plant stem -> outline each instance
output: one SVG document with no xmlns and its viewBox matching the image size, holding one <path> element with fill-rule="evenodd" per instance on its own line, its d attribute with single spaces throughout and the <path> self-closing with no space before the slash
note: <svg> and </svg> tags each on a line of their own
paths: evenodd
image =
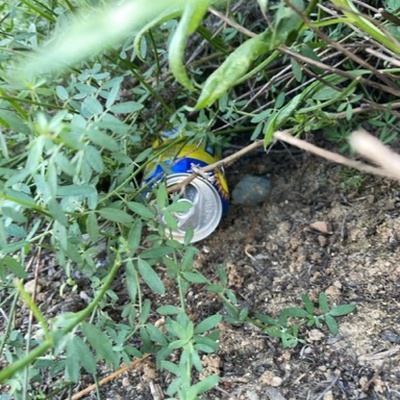
<svg viewBox="0 0 400 400">
<path fill-rule="evenodd" d="M 75 314 L 75 317 L 70 324 L 67 325 L 62 331 L 63 335 L 70 332 L 78 325 L 86 319 L 94 310 L 105 295 L 111 284 L 121 264 L 121 258 L 118 252 L 117 254 L 116 260 L 108 275 L 103 287 L 93 301 L 83 310 Z M 22 369 L 28 366 L 53 347 L 54 343 L 52 334 L 46 340 L 35 348 L 27 355 L 0 371 L 0 383 L 13 376 Z"/>
</svg>

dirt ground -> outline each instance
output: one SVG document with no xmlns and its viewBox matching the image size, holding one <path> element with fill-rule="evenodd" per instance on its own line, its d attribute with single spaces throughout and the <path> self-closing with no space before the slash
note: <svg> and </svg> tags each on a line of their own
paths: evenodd
<svg viewBox="0 0 400 400">
<path fill-rule="evenodd" d="M 357 304 L 357 312 L 338 319 L 340 332 L 335 338 L 325 328 L 321 333 L 312 329 L 305 334 L 306 344 L 293 349 L 284 349 L 278 340 L 266 336 L 256 327 L 221 323 L 220 350 L 215 354 L 203 358 L 206 373 L 218 373 L 221 379 L 217 388 L 204 395 L 203 399 L 262 400 L 400 399 L 400 270 L 399 266 L 400 214 L 400 188 L 398 184 L 384 179 L 365 176 L 303 153 L 276 150 L 267 155 L 261 153 L 251 154 L 227 169 L 228 180 L 232 188 L 245 173 L 271 177 L 272 188 L 264 203 L 250 207 L 233 205 L 215 233 L 199 245 L 201 252 L 196 262 L 199 269 L 210 278 L 216 278 L 216 266 L 222 264 L 228 270 L 230 288 L 236 292 L 241 305 L 253 311 L 275 316 L 285 307 L 300 305 L 300 294 L 305 293 L 315 300 L 321 291 L 325 291 L 331 304 Z M 170 375 L 157 373 L 150 358 L 143 364 L 101 388 L 101 398 L 112 400 L 160 400 L 168 397 L 163 393 L 171 379 Z M 223 311 L 220 301 L 197 286 L 187 294 L 195 318 L 203 319 L 212 314 Z M 94 392 L 85 399 L 97 398 Z M 164 297 L 163 304 L 172 304 Z M 79 390 L 87 385 L 83 382 Z"/>
<path fill-rule="evenodd" d="M 272 188 L 264 203 L 253 207 L 232 206 L 217 231 L 200 245 L 201 251 L 196 266 L 209 277 L 215 277 L 216 266 L 221 263 L 228 271 L 230 287 L 235 290 L 242 306 L 254 311 L 276 316 L 284 307 L 300 305 L 300 295 L 305 292 L 315 301 L 321 291 L 325 291 L 331 304 L 357 304 L 357 312 L 339 319 L 340 334 L 334 338 L 326 329 L 321 333 L 312 329 L 305 336 L 307 343 L 294 349 L 284 349 L 278 341 L 265 336 L 259 329 L 251 326 L 237 326 L 221 323 L 220 349 L 216 354 L 203 359 L 206 373 L 218 373 L 221 378 L 217 388 L 203 396 L 204 399 L 255 400 L 400 399 L 400 277 L 399 258 L 400 222 L 399 218 L 400 188 L 397 183 L 359 174 L 308 155 L 277 151 L 267 156 L 261 153 L 249 155 L 227 170 L 229 184 L 233 187 L 245 173 L 271 177 Z M 104 391 L 106 399 L 163 399 L 162 390 L 166 388 L 171 376 L 157 374 L 151 363 L 130 373 Z M 195 288 L 187 294 L 195 317 L 202 318 L 222 310 L 220 302 L 200 289 L 197 293 Z"/>
</svg>

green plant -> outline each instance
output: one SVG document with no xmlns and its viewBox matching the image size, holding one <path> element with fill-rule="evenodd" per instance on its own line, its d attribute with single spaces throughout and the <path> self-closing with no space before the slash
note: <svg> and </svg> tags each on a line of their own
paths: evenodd
<svg viewBox="0 0 400 400">
<path fill-rule="evenodd" d="M 170 231 L 177 225 L 173 215 L 188 206 L 169 197 L 163 184 L 150 190 L 141 184 L 143 170 L 168 148 L 154 149 L 150 146 L 161 130 L 180 125 L 182 136 L 171 143 L 206 140 L 215 145 L 227 144 L 231 136 L 251 132 L 251 140 L 261 138 L 269 146 L 277 129 L 290 128 L 295 135 L 325 132 L 337 145 L 345 141 L 347 130 L 362 123 L 377 128 L 382 141 L 389 142 L 397 137 L 398 79 L 398 26 L 390 18 L 372 22 L 373 12 L 361 6 L 358 11 L 350 0 L 334 2 L 341 7 L 336 12 L 317 7 L 318 1 L 253 2 L 258 18 L 240 8 L 249 5 L 222 1 L 157 1 L 131 0 L 119 4 L 78 0 L 10 1 L 1 4 L 0 86 L 0 304 L 8 318 L 0 337 L 1 382 L 10 386 L 8 399 L 48 398 L 72 392 L 82 373 L 89 373 L 97 383 L 97 365 L 101 360 L 113 367 L 149 351 L 155 355 L 158 365 L 175 375 L 167 394 L 184 399 L 194 399 L 217 384 L 216 376 L 197 383 L 197 374 L 201 369 L 201 354 L 217 351 L 219 312 L 196 321 L 187 312 L 187 291 L 195 285 L 203 285 L 209 293 L 216 293 L 225 306 L 227 322 L 255 324 L 290 348 L 302 342 L 305 327 L 326 324 L 333 334 L 337 331 L 335 317 L 351 312 L 355 307 L 348 305 L 329 308 L 322 293 L 318 309 L 303 295 L 304 308 L 286 308 L 276 319 L 240 308 L 234 292 L 227 288 L 226 273 L 219 267 L 220 284 L 216 284 L 193 267 L 197 249 L 190 245 L 191 231 L 183 244 L 171 239 Z M 44 301 L 28 294 L 17 278 L 35 281 L 46 261 L 65 271 L 57 297 L 60 304 L 78 287 L 79 273 L 87 279 L 88 303 L 66 313 L 49 314 Z M 171 280 L 178 300 L 172 304 L 158 305 L 168 293 L 164 281 Z M 364 34 L 370 36 L 369 48 L 375 51 L 375 55 L 357 45 Z M 25 332 L 16 322 L 18 315 L 31 314 Z M 117 293 L 111 284 L 119 280 L 126 282 L 126 294 Z M 396 0 L 383 2 L 388 11 L 398 15 Z M 41 387 L 45 374 L 52 376 L 52 388 Z M 166 316 L 165 331 L 154 324 L 159 316 Z M 382 46 L 394 53 L 392 64 Z M 159 223 L 158 212 L 164 213 L 166 224 Z"/>
</svg>

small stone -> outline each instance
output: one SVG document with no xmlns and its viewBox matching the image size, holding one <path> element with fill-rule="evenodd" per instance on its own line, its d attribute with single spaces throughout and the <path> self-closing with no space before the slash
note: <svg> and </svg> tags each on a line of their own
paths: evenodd
<svg viewBox="0 0 400 400">
<path fill-rule="evenodd" d="M 277 376 L 271 371 L 267 371 L 263 373 L 260 378 L 261 382 L 269 386 L 274 387 L 278 387 L 282 385 L 283 379 L 278 376 Z"/>
<path fill-rule="evenodd" d="M 257 393 L 253 392 L 255 391 L 248 390 L 246 393 L 246 399 L 251 400 L 259 400 L 260 398 Z"/>
<path fill-rule="evenodd" d="M 330 234 L 327 223 L 323 221 L 316 221 L 310 224 L 310 228 L 311 228 L 319 232 L 325 234 Z"/>
<path fill-rule="evenodd" d="M 319 235 L 317 239 L 318 239 L 319 244 L 321 247 L 325 247 L 327 245 L 328 241 L 326 237 L 322 235 Z"/>
<path fill-rule="evenodd" d="M 334 399 L 333 395 L 331 391 L 328 391 L 328 392 L 324 394 L 323 399 L 324 400 L 334 400 Z"/>
<path fill-rule="evenodd" d="M 319 341 L 323 339 L 325 335 L 323 335 L 325 334 L 317 329 L 313 329 L 308 332 L 308 337 L 310 341 Z"/>
<path fill-rule="evenodd" d="M 131 386 L 131 385 L 130 381 L 128 377 L 124 377 L 122 380 L 122 385 L 123 387 L 127 387 Z"/>
<path fill-rule="evenodd" d="M 249 175 L 245 175 L 234 188 L 232 194 L 232 204 L 251 205 L 255 205 L 261 203 L 266 200 L 267 194 L 270 188 L 270 181 L 266 178 L 258 176 Z"/>
<path fill-rule="evenodd" d="M 337 299 L 340 296 L 341 292 L 340 288 L 337 287 L 333 285 L 330 285 L 325 291 L 326 295 L 331 298 L 333 299 Z"/>
<path fill-rule="evenodd" d="M 39 283 L 34 280 L 29 280 L 31 281 L 27 281 L 24 285 L 24 289 L 29 295 L 33 295 L 36 291 L 36 294 L 40 293 L 41 289 L 41 287 Z"/>
<path fill-rule="evenodd" d="M 282 385 L 283 379 L 277 376 L 274 376 L 271 382 L 271 386 L 274 387 L 278 387 Z"/>
</svg>

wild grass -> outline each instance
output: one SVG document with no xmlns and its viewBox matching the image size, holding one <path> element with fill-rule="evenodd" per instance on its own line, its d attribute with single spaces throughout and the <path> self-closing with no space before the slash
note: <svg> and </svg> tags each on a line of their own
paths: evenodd
<svg viewBox="0 0 400 400">
<path fill-rule="evenodd" d="M 0 311 L 2 315 L 0 342 L 2 399 L 68 398 L 83 374 L 91 374 L 97 383 L 98 363 L 103 361 L 114 368 L 146 353 L 154 355 L 158 368 L 175 376 L 165 391 L 172 398 L 194 400 L 217 385 L 217 375 L 198 381 L 198 373 L 202 371 L 202 355 L 218 351 L 218 325 L 221 320 L 261 326 L 266 335 L 280 338 L 288 348 L 301 343 L 307 324 L 294 321 L 305 317 L 308 325 L 326 323 L 332 333 L 338 332 L 335 318 L 353 311 L 352 306 L 328 309 L 326 296 L 320 295 L 321 317 L 314 316 L 314 307 L 305 295 L 305 308 L 287 311 L 274 318 L 243 308 L 230 288 L 222 265 L 214 282 L 193 267 L 198 249 L 190 243 L 190 233 L 183 244 L 172 239 L 173 219 L 166 226 L 158 220 L 156 211 L 179 210 L 162 183 L 153 189 L 153 204 L 145 200 L 141 183 L 142 171 L 159 156 L 160 150 L 150 147 L 161 131 L 179 126 L 182 136 L 176 140 L 207 141 L 213 146 L 226 146 L 235 135 L 245 135 L 249 143 L 260 138 L 266 147 L 272 144 L 276 130 L 289 129 L 292 135 L 313 140 L 329 139 L 341 151 L 348 149 L 347 135 L 359 125 L 375 133 L 385 144 L 396 140 L 399 131 L 400 85 L 400 14 L 396 0 L 364 3 L 356 0 L 255 2 L 136 0 L 121 2 L 65 0 L 61 1 L 11 0 L 1 6 L 0 77 Z M 84 306 L 70 313 L 48 313 L 49 303 L 39 296 L 38 287 L 46 269 L 63 269 L 66 275 L 58 291 L 61 300 L 78 289 L 77 276 L 89 277 L 91 291 Z M 199 321 L 193 321 L 187 311 L 186 294 L 190 287 L 200 287 L 217 295 L 221 302 L 221 312 Z M 149 298 L 166 294 L 165 278 L 174 280 L 177 302 L 156 307 Z M 116 276 L 126 281 L 126 294 L 123 298 L 111 289 Z M 163 328 L 154 323 L 159 317 L 166 319 Z"/>
</svg>

